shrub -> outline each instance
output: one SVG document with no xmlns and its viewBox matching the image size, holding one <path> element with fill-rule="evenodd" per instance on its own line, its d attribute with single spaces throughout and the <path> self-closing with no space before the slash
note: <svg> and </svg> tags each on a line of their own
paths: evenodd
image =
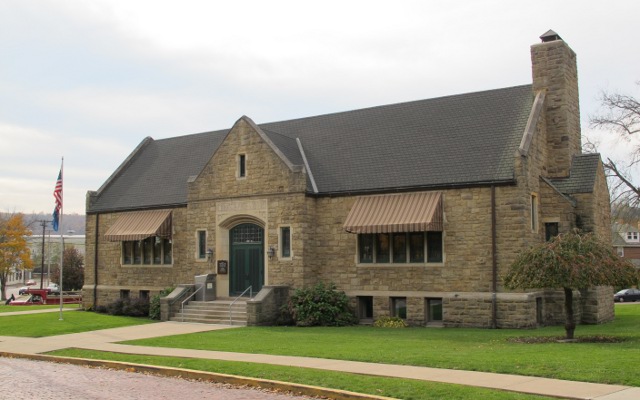
<svg viewBox="0 0 640 400">
<path fill-rule="evenodd" d="M 308 288 L 295 290 L 288 303 L 283 311 L 290 315 L 296 326 L 343 326 L 356 324 L 357 320 L 353 312 L 349 306 L 349 302 L 348 298 L 344 292 L 337 291 L 334 284 L 327 285 L 320 283 L 316 285 Z"/>
<path fill-rule="evenodd" d="M 149 316 L 149 303 L 148 299 L 138 298 L 130 299 L 129 297 L 124 299 L 119 299 L 104 306 L 98 306 L 95 308 L 96 312 L 102 313 L 106 313 L 110 315 L 120 315 L 138 317 Z"/>
<path fill-rule="evenodd" d="M 172 287 L 166 288 L 159 292 L 159 294 L 152 296 L 149 305 L 149 309 L 148 314 L 150 319 L 160 320 L 161 314 L 160 299 L 170 294 L 174 290 L 173 286 Z"/>
<path fill-rule="evenodd" d="M 124 299 L 122 311 L 123 315 L 135 317 L 145 317 L 149 315 L 149 300 L 145 298 L 134 298 L 132 299 Z"/>
<path fill-rule="evenodd" d="M 393 328 L 404 328 L 408 326 L 406 322 L 402 318 L 396 317 L 390 317 L 386 316 L 378 319 L 374 322 L 374 327 Z"/>
<path fill-rule="evenodd" d="M 123 315 L 123 313 L 124 299 L 117 299 L 117 300 L 111 303 L 107 304 L 106 309 L 106 313 L 110 315 Z"/>
</svg>

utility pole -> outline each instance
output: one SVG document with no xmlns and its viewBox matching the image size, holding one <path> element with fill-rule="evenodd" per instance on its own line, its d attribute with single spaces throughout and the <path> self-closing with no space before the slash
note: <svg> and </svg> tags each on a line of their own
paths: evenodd
<svg viewBox="0 0 640 400">
<path fill-rule="evenodd" d="M 40 223 L 42 227 L 42 240 L 41 271 L 41 276 L 40 289 L 43 289 L 44 275 L 44 269 L 45 247 L 45 229 L 48 223 L 52 222 L 51 221 L 43 220 L 39 220 Z"/>
</svg>

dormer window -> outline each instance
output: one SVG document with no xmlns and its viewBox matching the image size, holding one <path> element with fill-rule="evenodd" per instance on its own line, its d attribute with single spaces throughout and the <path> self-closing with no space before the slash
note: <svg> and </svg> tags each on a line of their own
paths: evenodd
<svg viewBox="0 0 640 400">
<path fill-rule="evenodd" d="M 629 242 L 639 242 L 639 232 L 627 232 L 626 237 L 626 241 Z"/>
<path fill-rule="evenodd" d="M 239 155 L 238 156 L 238 178 L 242 178 L 246 177 L 246 156 L 245 154 L 241 154 Z"/>
</svg>

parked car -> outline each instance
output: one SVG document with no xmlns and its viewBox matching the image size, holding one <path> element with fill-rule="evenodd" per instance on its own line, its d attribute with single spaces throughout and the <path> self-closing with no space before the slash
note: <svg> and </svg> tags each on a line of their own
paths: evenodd
<svg viewBox="0 0 640 400">
<path fill-rule="evenodd" d="M 50 283 L 46 289 L 48 293 L 53 294 L 59 294 L 60 292 L 60 288 L 58 284 L 54 283 Z"/>
<path fill-rule="evenodd" d="M 31 286 L 36 285 L 36 281 L 32 279 L 31 279 L 27 281 L 26 284 L 27 286 Z"/>
<path fill-rule="evenodd" d="M 27 293 L 30 287 L 28 286 L 24 286 L 19 288 L 18 293 L 19 295 L 23 295 Z"/>
<path fill-rule="evenodd" d="M 625 289 L 621 290 L 615 294 L 614 295 L 614 301 L 619 302 L 621 302 L 640 301 L 640 289 L 635 289 L 631 288 L 629 289 Z"/>
</svg>

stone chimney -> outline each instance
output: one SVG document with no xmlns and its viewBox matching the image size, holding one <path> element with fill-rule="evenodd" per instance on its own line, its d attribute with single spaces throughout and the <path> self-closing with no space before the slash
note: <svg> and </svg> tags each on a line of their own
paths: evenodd
<svg viewBox="0 0 640 400">
<path fill-rule="evenodd" d="M 576 55 L 555 31 L 549 30 L 540 37 L 542 43 L 531 45 L 531 52 L 534 95 L 542 90 L 546 91 L 545 104 L 546 131 L 548 151 L 547 178 L 568 177 L 573 156 L 581 153 L 581 136 L 579 102 Z"/>
</svg>

